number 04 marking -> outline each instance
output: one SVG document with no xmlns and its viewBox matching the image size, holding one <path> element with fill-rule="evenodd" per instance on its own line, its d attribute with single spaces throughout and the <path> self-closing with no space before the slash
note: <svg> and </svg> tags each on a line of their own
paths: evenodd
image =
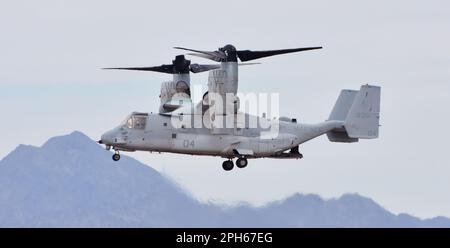
<svg viewBox="0 0 450 248">
<path fill-rule="evenodd" d="M 186 148 L 191 148 L 195 147 L 195 143 L 194 140 L 183 140 L 183 147 Z"/>
</svg>

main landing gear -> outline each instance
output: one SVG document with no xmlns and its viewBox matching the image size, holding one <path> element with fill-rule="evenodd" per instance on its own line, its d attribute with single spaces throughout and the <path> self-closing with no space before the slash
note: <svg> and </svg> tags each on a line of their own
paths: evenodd
<svg viewBox="0 0 450 248">
<path fill-rule="evenodd" d="M 114 155 L 112 157 L 113 161 L 119 161 L 121 157 L 120 156 L 119 152 L 117 150 Z"/>
<path fill-rule="evenodd" d="M 225 171 L 230 171 L 234 168 L 234 164 L 232 160 L 230 159 L 223 162 L 222 166 Z M 236 161 L 236 166 L 239 168 L 245 168 L 248 164 L 248 160 L 245 158 L 238 158 Z"/>
<path fill-rule="evenodd" d="M 245 168 L 248 164 L 248 160 L 245 158 L 238 158 L 236 161 L 236 166 L 239 168 Z"/>
<path fill-rule="evenodd" d="M 226 171 L 231 171 L 234 167 L 233 161 L 231 160 L 226 160 L 228 161 L 224 161 L 222 165 L 223 169 Z"/>
</svg>

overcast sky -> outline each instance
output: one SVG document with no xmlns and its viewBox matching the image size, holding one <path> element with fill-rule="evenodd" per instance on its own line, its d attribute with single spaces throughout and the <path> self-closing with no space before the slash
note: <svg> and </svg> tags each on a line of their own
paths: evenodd
<svg viewBox="0 0 450 248">
<path fill-rule="evenodd" d="M 49 137 L 79 130 L 96 140 L 105 131 L 117 125 L 131 111 L 158 111 L 160 82 L 171 77 L 152 73 L 103 71 L 98 68 L 113 66 L 148 66 L 169 63 L 178 52 L 172 46 L 184 46 L 211 51 L 230 42 L 240 49 L 274 49 L 307 46 L 324 46 L 324 50 L 261 59 L 262 65 L 240 68 L 240 90 L 244 92 L 276 92 L 280 94 L 281 114 L 311 123 L 326 120 L 341 88 L 358 89 L 361 84 L 370 83 L 382 86 L 382 98 L 380 139 L 350 144 L 329 143 L 324 135 L 299 147 L 306 158 L 292 161 L 263 159 L 250 161 L 247 169 L 224 173 L 221 167 L 222 159 L 163 154 L 159 155 L 140 152 L 131 155 L 150 165 L 173 179 L 202 201 L 233 203 L 244 201 L 259 205 L 269 201 L 281 199 L 294 193 L 316 193 L 326 198 L 335 197 L 348 192 L 356 192 L 372 198 L 391 211 L 406 212 L 422 217 L 441 215 L 450 216 L 450 166 L 449 162 L 450 114 L 450 1 L 386 1 L 210 1 L 48 1 L 14 1 L 0 1 L 0 97 L 1 129 L 0 157 L 4 157 L 19 144 L 42 145 Z M 192 81 L 206 86 L 207 74 L 193 75 Z M 194 57 L 195 62 L 206 62 Z"/>
</svg>

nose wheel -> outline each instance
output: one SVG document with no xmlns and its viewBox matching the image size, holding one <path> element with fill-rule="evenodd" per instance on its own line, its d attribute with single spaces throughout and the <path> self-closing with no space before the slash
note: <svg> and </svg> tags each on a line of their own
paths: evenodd
<svg viewBox="0 0 450 248">
<path fill-rule="evenodd" d="M 112 157 L 113 161 L 119 161 L 121 157 L 119 153 L 117 151 Z"/>
</svg>

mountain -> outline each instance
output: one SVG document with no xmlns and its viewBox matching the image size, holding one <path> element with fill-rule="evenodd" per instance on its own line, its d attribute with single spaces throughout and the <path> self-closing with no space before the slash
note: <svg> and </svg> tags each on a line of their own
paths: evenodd
<svg viewBox="0 0 450 248">
<path fill-rule="evenodd" d="M 112 162 L 110 153 L 80 132 L 74 132 L 70 135 L 51 138 L 41 148 L 21 145 L 0 162 L 0 225 L 18 227 L 76 227 L 80 226 L 99 227 L 113 227 L 117 226 L 132 227 L 154 227 L 204 225 L 206 220 L 201 213 L 209 213 L 211 208 L 192 199 L 153 169 L 125 156 L 118 164 Z"/>
<path fill-rule="evenodd" d="M 347 194 L 337 199 L 325 200 L 316 195 L 306 195 L 296 194 L 283 201 L 274 202 L 265 206 L 256 208 L 245 205 L 234 207 L 226 207 L 200 203 L 182 190 L 174 183 L 150 167 L 126 156 L 118 162 L 111 161 L 111 154 L 81 132 L 74 132 L 68 135 L 51 138 L 41 147 L 20 145 L 0 162 L 0 227 L 7 227 L 450 227 L 450 219 L 442 217 L 426 220 L 422 220 L 406 214 L 395 215 L 389 212 L 370 199 L 354 194 Z"/>
</svg>

